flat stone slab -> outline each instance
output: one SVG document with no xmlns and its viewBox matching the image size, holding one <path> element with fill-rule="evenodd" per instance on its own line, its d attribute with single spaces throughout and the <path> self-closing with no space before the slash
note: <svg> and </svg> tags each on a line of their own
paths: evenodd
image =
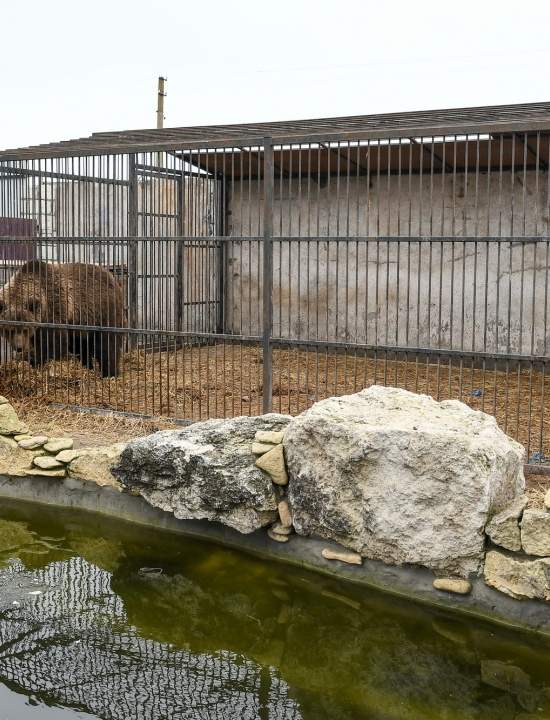
<svg viewBox="0 0 550 720">
<path fill-rule="evenodd" d="M 39 456 L 34 458 L 33 463 L 36 467 L 44 470 L 48 470 L 57 469 L 63 467 L 63 463 L 60 462 L 53 457 L 44 455 L 45 456 Z"/>
<path fill-rule="evenodd" d="M 67 449 L 59 452 L 55 457 L 56 460 L 65 464 L 71 463 L 74 460 L 79 457 L 80 454 L 78 450 L 71 449 Z"/>
<path fill-rule="evenodd" d="M 23 439 L 19 441 L 19 445 L 22 449 L 31 450 L 37 449 L 43 447 L 49 440 L 48 436 L 32 436 L 29 438 Z"/>
<path fill-rule="evenodd" d="M 521 524 L 521 538 L 522 546 L 525 552 L 530 555 L 534 555 L 543 557 L 550 556 L 550 513 L 543 510 L 529 509 L 524 512 Z"/>
<path fill-rule="evenodd" d="M 493 543 L 511 551 L 517 551 L 521 550 L 521 537 L 519 521 L 527 504 L 528 501 L 526 496 L 519 496 L 502 511 L 493 517 L 487 525 L 485 531 Z"/>
<path fill-rule="evenodd" d="M 284 431 L 272 431 L 260 430 L 255 433 L 255 441 L 262 443 L 266 443 L 274 445 L 282 443 L 284 436 Z"/>
<path fill-rule="evenodd" d="M 254 442 L 251 446 L 251 450 L 252 454 L 258 455 L 262 455 L 268 452 L 273 449 L 274 445 L 267 443 Z"/>
<path fill-rule="evenodd" d="M 496 550 L 487 552 L 484 568 L 484 574 L 485 582 L 490 586 L 516 599 L 522 599 L 526 598 L 550 601 L 550 558 L 544 558 L 532 560 L 515 557 Z"/>
<path fill-rule="evenodd" d="M 65 478 L 65 469 L 53 469 L 49 470 L 33 467 L 25 474 L 32 476 L 50 477 L 57 478 Z"/>
<path fill-rule="evenodd" d="M 52 438 L 44 445 L 44 449 L 48 452 L 53 453 L 57 453 L 63 450 L 68 450 L 73 448 L 74 441 L 70 438 Z"/>
</svg>

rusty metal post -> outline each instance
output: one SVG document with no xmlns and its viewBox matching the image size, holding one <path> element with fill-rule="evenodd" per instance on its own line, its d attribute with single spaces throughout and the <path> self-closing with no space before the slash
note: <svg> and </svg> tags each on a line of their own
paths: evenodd
<svg viewBox="0 0 550 720">
<path fill-rule="evenodd" d="M 262 409 L 263 413 L 269 413 L 272 409 L 272 338 L 273 316 L 273 248 L 272 244 L 273 230 L 274 167 L 273 160 L 273 145 L 272 138 L 268 137 L 264 139 L 264 165 L 263 222 L 263 329 L 262 338 L 263 360 L 263 376 Z"/>
</svg>

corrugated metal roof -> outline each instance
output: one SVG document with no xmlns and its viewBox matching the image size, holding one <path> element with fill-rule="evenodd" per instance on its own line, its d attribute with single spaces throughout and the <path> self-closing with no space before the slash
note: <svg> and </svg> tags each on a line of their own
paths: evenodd
<svg viewBox="0 0 550 720">
<path fill-rule="evenodd" d="M 261 144 L 262 139 L 269 136 L 279 143 L 289 143 L 294 141 L 313 142 L 325 139 L 350 139 L 441 135 L 446 134 L 550 130 L 550 102 L 435 110 L 277 122 L 150 129 L 95 133 L 88 137 L 61 142 L 0 151 L 0 158 L 7 160 L 106 154 L 124 152 L 157 151 L 165 149 L 182 149 L 252 145 Z"/>
</svg>

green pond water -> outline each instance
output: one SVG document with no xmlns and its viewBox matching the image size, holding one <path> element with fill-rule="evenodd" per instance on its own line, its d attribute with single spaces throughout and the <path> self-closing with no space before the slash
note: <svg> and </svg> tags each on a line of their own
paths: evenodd
<svg viewBox="0 0 550 720">
<path fill-rule="evenodd" d="M 77 718 L 232 720 L 354 720 L 362 718 L 426 720 L 550 718 L 550 640 L 457 616 L 453 616 L 281 564 L 266 561 L 215 545 L 80 512 L 3 501 L 0 510 L 0 720 L 73 720 Z"/>
</svg>

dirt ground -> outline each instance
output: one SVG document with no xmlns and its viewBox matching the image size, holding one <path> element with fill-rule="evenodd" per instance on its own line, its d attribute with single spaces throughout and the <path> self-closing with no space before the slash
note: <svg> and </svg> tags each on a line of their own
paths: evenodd
<svg viewBox="0 0 550 720">
<path fill-rule="evenodd" d="M 51 362 L 39 369 L 33 369 L 24 361 L 11 361 L 0 366 L 0 386 L 2 394 L 8 395 L 31 428 L 55 435 L 69 434 L 81 443 L 94 444 L 124 440 L 173 426 L 169 418 L 193 420 L 262 413 L 262 353 L 256 345 L 222 344 L 169 349 L 164 346 L 135 350 L 124 355 L 121 374 L 115 378 L 103 378 L 95 371 L 85 369 L 75 360 Z M 429 363 L 411 354 L 407 361 L 350 352 L 346 354 L 292 349 L 275 349 L 273 353 L 273 411 L 297 415 L 319 399 L 355 392 L 372 384 L 383 384 L 429 394 L 438 399 L 458 398 L 473 408 L 495 415 L 502 429 L 524 445 L 532 462 L 545 464 L 550 455 L 550 374 L 531 368 L 481 368 L 445 359 L 438 363 Z M 152 416 L 147 419 L 73 412 L 52 405 L 83 406 Z M 549 482 L 544 476 L 530 475 L 529 483 L 533 496 L 539 500 Z"/>
</svg>

